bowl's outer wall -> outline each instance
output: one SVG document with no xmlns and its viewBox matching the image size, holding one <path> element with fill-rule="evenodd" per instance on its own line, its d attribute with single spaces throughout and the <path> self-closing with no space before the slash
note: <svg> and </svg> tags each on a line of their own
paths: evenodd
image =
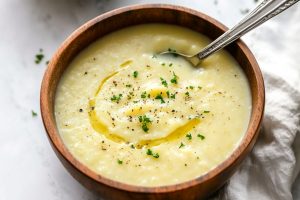
<svg viewBox="0 0 300 200">
<path fill-rule="evenodd" d="M 208 36 L 212 39 L 214 39 L 221 35 L 227 28 L 215 20 L 201 13 L 189 9 L 176 6 L 164 5 L 140 5 L 115 10 L 100 16 L 88 22 L 73 33 L 62 45 L 51 60 L 43 80 L 41 91 L 41 109 L 44 125 L 53 149 L 65 167 L 72 175 L 76 179 L 86 187 L 91 190 L 97 192 L 106 199 L 120 199 L 129 200 L 140 199 L 147 200 L 170 199 L 174 200 L 179 199 L 202 199 L 207 197 L 221 187 L 230 177 L 233 174 L 237 167 L 253 147 L 257 137 L 263 114 L 264 106 L 264 88 L 262 76 L 257 63 L 253 55 L 243 42 L 239 40 L 226 48 L 237 60 L 245 72 L 250 84 L 252 95 L 252 113 L 247 133 L 241 144 L 227 160 L 222 163 L 216 168 L 200 178 L 176 185 L 152 188 L 132 186 L 107 179 L 97 174 L 86 167 L 73 157 L 64 145 L 59 135 L 55 124 L 54 109 L 54 102 L 56 89 L 59 81 L 64 71 L 75 56 L 82 50 L 94 41 L 107 34 L 125 27 L 139 24 L 152 23 L 162 23 L 173 24 L 189 28 Z"/>
</svg>

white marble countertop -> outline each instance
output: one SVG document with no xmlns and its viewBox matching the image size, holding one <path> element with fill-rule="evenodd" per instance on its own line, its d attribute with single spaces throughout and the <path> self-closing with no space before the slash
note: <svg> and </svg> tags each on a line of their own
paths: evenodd
<svg viewBox="0 0 300 200">
<path fill-rule="evenodd" d="M 123 6 L 138 3 L 171 3 L 196 9 L 216 18 L 227 26 L 232 26 L 242 17 L 247 10 L 255 6 L 255 0 L 173 0 L 150 0 L 74 0 L 0 0 L 0 39 L 0 92 L 0 103 L 1 107 L 0 118 L 0 200 L 14 200 L 25 199 L 36 200 L 40 199 L 47 200 L 91 200 L 98 199 L 95 195 L 85 189 L 70 176 L 56 157 L 49 144 L 43 126 L 39 109 L 39 94 L 41 81 L 46 67 L 45 61 L 48 60 L 61 43 L 69 34 L 86 21 L 106 11 Z M 34 57 L 41 47 L 46 57 L 41 64 L 35 64 Z M 300 181 L 298 177 L 298 184 L 294 185 L 294 196 L 300 189 Z M 32 117 L 32 110 L 36 111 L 38 116 Z M 279 17 L 283 18 L 288 16 L 288 12 Z M 294 197 L 300 199 L 299 191 L 298 195 Z"/>
</svg>

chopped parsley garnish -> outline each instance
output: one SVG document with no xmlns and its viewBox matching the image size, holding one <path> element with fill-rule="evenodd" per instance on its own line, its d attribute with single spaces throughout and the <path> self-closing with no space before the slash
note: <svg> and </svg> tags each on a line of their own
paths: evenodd
<svg viewBox="0 0 300 200">
<path fill-rule="evenodd" d="M 147 149 L 146 154 L 148 155 L 152 155 L 153 153 L 151 149 Z"/>
<path fill-rule="evenodd" d="M 211 112 L 206 110 L 204 111 L 202 112 L 204 113 L 209 113 Z"/>
<path fill-rule="evenodd" d="M 134 71 L 133 74 L 134 78 L 137 78 L 138 74 L 138 71 Z"/>
<path fill-rule="evenodd" d="M 151 149 L 147 149 L 146 154 L 154 157 L 155 158 L 159 158 L 159 154 L 158 153 L 154 153 Z"/>
<path fill-rule="evenodd" d="M 44 50 L 40 49 L 38 54 L 35 55 L 35 62 L 36 64 L 40 64 L 44 57 L 44 54 L 42 53 L 43 51 Z"/>
<path fill-rule="evenodd" d="M 172 94 L 169 96 L 173 99 L 177 98 L 176 97 L 176 93 Z"/>
<path fill-rule="evenodd" d="M 160 64 L 163 66 L 165 66 L 165 63 Z"/>
<path fill-rule="evenodd" d="M 117 95 L 118 96 L 115 95 L 114 94 L 112 98 L 111 96 L 111 101 L 118 103 L 119 103 L 119 102 L 121 99 L 123 95 L 121 94 Z"/>
<path fill-rule="evenodd" d="M 135 149 L 135 146 L 132 144 L 129 146 L 133 149 Z"/>
<path fill-rule="evenodd" d="M 194 86 L 189 86 L 190 89 L 194 89 Z"/>
<path fill-rule="evenodd" d="M 198 89 L 202 89 L 202 87 L 200 86 L 198 86 Z"/>
<path fill-rule="evenodd" d="M 148 126 L 152 121 L 151 122 L 150 118 L 145 115 L 141 116 L 138 117 L 140 123 L 142 124 L 142 128 L 144 132 L 148 132 L 149 129 Z"/>
<path fill-rule="evenodd" d="M 176 95 L 176 93 L 171 94 L 170 91 L 166 91 L 167 96 L 168 98 L 175 99 Z"/>
<path fill-rule="evenodd" d="M 127 84 L 127 85 L 125 86 L 129 88 L 133 86 L 131 84 Z"/>
<path fill-rule="evenodd" d="M 191 133 L 189 133 L 185 136 L 189 139 L 187 140 L 191 140 L 192 138 L 192 137 Z"/>
<path fill-rule="evenodd" d="M 181 148 L 185 146 L 185 145 L 181 142 L 180 146 L 178 147 Z"/>
<path fill-rule="evenodd" d="M 37 113 L 36 112 L 32 110 L 31 113 L 32 113 L 32 117 L 36 117 L 37 115 Z"/>
<path fill-rule="evenodd" d="M 141 95 L 141 98 L 146 98 L 147 96 L 147 94 L 145 90 Z"/>
<path fill-rule="evenodd" d="M 186 92 L 185 95 L 188 96 L 190 95 L 189 92 Z"/>
<path fill-rule="evenodd" d="M 204 138 L 206 137 L 200 134 L 197 134 L 197 138 L 198 137 L 202 140 L 206 139 Z"/>
<path fill-rule="evenodd" d="M 170 67 L 174 64 L 172 63 L 170 63 L 169 66 Z"/>
<path fill-rule="evenodd" d="M 165 85 L 163 86 L 168 87 L 168 84 L 166 80 L 164 80 L 161 76 L 160 78 L 162 85 Z"/>
<path fill-rule="evenodd" d="M 155 158 L 159 158 L 159 154 L 158 153 L 154 153 L 152 156 Z"/>
<path fill-rule="evenodd" d="M 117 163 L 121 165 L 122 163 L 123 165 L 123 161 L 119 159 L 118 158 Z"/>
<path fill-rule="evenodd" d="M 154 98 L 156 99 L 160 99 L 162 104 L 165 103 L 165 102 L 161 94 L 159 94 Z"/>
<path fill-rule="evenodd" d="M 170 83 L 177 84 L 178 83 L 177 78 L 178 80 L 178 76 L 173 72 L 173 77 L 170 81 L 172 82 Z"/>
</svg>

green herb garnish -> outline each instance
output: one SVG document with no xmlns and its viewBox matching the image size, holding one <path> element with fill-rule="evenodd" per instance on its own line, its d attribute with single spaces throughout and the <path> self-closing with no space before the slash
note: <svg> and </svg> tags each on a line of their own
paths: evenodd
<svg viewBox="0 0 300 200">
<path fill-rule="evenodd" d="M 152 121 L 151 122 L 150 118 L 145 115 L 141 116 L 138 117 L 140 123 L 142 124 L 142 128 L 144 132 L 148 132 L 149 129 L 148 126 Z"/>
<path fill-rule="evenodd" d="M 133 86 L 131 84 L 127 84 L 126 87 L 131 88 Z"/>
<path fill-rule="evenodd" d="M 133 74 L 134 78 L 137 78 L 138 74 L 138 71 L 134 71 Z"/>
<path fill-rule="evenodd" d="M 194 89 L 194 86 L 189 86 L 190 89 Z"/>
<path fill-rule="evenodd" d="M 188 96 L 190 95 L 189 92 L 186 92 L 185 95 Z"/>
<path fill-rule="evenodd" d="M 159 94 L 154 98 L 156 99 L 160 99 L 162 104 L 165 103 L 165 102 L 161 94 Z"/>
<path fill-rule="evenodd" d="M 42 52 L 44 51 L 41 49 L 40 49 L 38 54 L 35 55 L 35 63 L 37 64 L 41 63 L 42 59 L 43 61 L 44 55 Z"/>
<path fill-rule="evenodd" d="M 161 76 L 160 78 L 162 85 L 165 85 L 163 86 L 168 87 L 168 84 L 166 80 L 164 80 Z"/>
<path fill-rule="evenodd" d="M 37 115 L 37 113 L 36 112 L 32 110 L 31 113 L 32 113 L 32 117 L 36 117 Z"/>
<path fill-rule="evenodd" d="M 123 161 L 119 159 L 118 158 L 117 163 L 121 165 L 122 163 L 123 165 Z"/>
<path fill-rule="evenodd" d="M 209 113 L 211 112 L 206 110 L 204 111 L 202 112 L 204 113 Z"/>
<path fill-rule="evenodd" d="M 187 140 L 191 140 L 192 138 L 192 137 L 191 133 L 189 133 L 185 136 L 189 139 Z"/>
<path fill-rule="evenodd" d="M 118 103 L 119 103 L 119 102 L 121 99 L 123 95 L 121 94 L 117 95 L 118 96 L 115 95 L 114 94 L 112 98 L 111 96 L 111 101 Z"/>
<path fill-rule="evenodd" d="M 154 152 L 150 149 L 147 149 L 146 154 L 154 157 L 155 158 L 159 158 L 159 154 L 157 153 L 152 153 Z"/>
<path fill-rule="evenodd" d="M 198 137 L 202 140 L 206 139 L 204 138 L 206 137 L 200 134 L 197 134 L 197 138 Z"/>
<path fill-rule="evenodd" d="M 171 99 L 175 99 L 176 97 L 176 93 L 172 94 L 170 96 Z"/>
<path fill-rule="evenodd" d="M 173 77 L 170 81 L 172 82 L 170 83 L 177 84 L 178 83 L 177 78 L 178 80 L 178 76 L 173 72 Z"/>
<path fill-rule="evenodd" d="M 141 98 L 146 98 L 147 96 L 147 94 L 145 90 L 141 95 Z"/>
<path fill-rule="evenodd" d="M 180 146 L 178 147 L 181 148 L 185 146 L 185 145 L 181 142 Z"/>
<path fill-rule="evenodd" d="M 170 98 L 170 92 L 168 91 L 166 91 L 167 97 Z"/>
</svg>

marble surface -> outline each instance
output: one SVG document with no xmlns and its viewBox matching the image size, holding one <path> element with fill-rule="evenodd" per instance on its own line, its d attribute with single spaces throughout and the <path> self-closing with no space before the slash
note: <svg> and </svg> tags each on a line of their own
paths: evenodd
<svg viewBox="0 0 300 200">
<path fill-rule="evenodd" d="M 41 81 L 46 67 L 45 61 L 48 60 L 64 39 L 79 26 L 88 20 L 106 11 L 123 6 L 140 3 L 167 3 L 180 5 L 196 9 L 216 18 L 229 27 L 235 24 L 245 13 L 249 9 L 253 8 L 256 4 L 254 0 L 176 0 L 172 1 L 163 0 L 60 0 L 0 0 L 0 34 L 1 38 L 0 43 L 0 92 L 0 102 L 1 107 L 0 116 L 0 200 L 38 199 L 49 200 L 94 200 L 99 198 L 84 188 L 71 177 L 63 167 L 52 150 L 46 136 L 41 120 L 39 108 L 39 94 Z M 35 64 L 34 57 L 41 47 L 46 57 L 41 64 Z M 294 193 L 294 199 L 300 199 L 300 180 L 299 176 L 293 187 Z M 288 11 L 278 18 L 284 19 L 293 11 Z M 36 111 L 38 116 L 32 117 L 32 110 Z M 274 34 L 274 39 L 279 41 L 279 35 Z"/>
</svg>

